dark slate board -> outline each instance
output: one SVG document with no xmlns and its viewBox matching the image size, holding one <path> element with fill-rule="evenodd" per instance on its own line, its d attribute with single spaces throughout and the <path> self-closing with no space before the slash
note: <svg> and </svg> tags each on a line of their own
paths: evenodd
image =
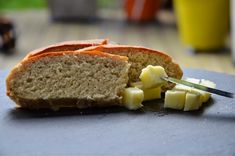
<svg viewBox="0 0 235 156">
<path fill-rule="evenodd" d="M 128 111 L 122 108 L 109 108 L 94 110 L 65 110 L 54 112 L 44 110 L 39 112 L 33 110 L 33 112 L 14 108 L 14 104 L 5 94 L 5 79 L 7 72 L 0 71 L 0 156 L 23 156 L 28 155 L 32 156 L 36 155 L 40 156 L 59 155 L 119 155 L 206 155 L 235 155 L 235 100 L 214 95 L 213 98 L 202 110 L 190 113 L 163 109 L 161 100 L 149 103 L 140 111 Z M 198 70 L 186 69 L 184 75 L 199 78 L 209 79 L 217 83 L 218 88 L 230 91 L 235 92 L 235 76 L 227 75 L 213 72 Z"/>
</svg>

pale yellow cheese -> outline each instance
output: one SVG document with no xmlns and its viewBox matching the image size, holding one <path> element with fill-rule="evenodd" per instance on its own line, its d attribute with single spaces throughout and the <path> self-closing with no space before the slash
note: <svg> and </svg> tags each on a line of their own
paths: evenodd
<svg viewBox="0 0 235 156">
<path fill-rule="evenodd" d="M 181 110 L 184 108 L 185 102 L 186 91 L 172 90 L 168 90 L 165 94 L 164 108 L 169 108 Z"/>
<path fill-rule="evenodd" d="M 200 108 L 202 105 L 205 100 L 204 101 L 204 96 L 206 93 L 206 92 L 196 89 L 192 88 L 190 92 L 190 93 L 197 94 L 200 96 L 200 100 L 198 101 L 199 105 Z"/>
<path fill-rule="evenodd" d="M 205 91 L 202 91 L 197 89 L 193 89 L 194 92 L 197 92 L 201 94 L 201 99 L 202 103 L 204 103 L 208 101 L 210 99 L 211 95 L 211 94 Z M 215 88 L 216 86 L 216 84 L 208 80 L 201 79 L 199 83 L 201 85 L 206 86 L 211 88 Z"/>
<path fill-rule="evenodd" d="M 203 103 L 208 101 L 211 95 L 210 94 L 210 93 L 203 91 L 190 87 L 178 84 L 171 90 L 176 92 L 181 91 L 182 91 L 186 93 L 185 97 L 184 110 L 185 111 L 190 111 L 199 109 Z M 179 109 L 182 104 L 182 95 L 180 96 L 176 93 L 167 91 L 166 94 L 164 107 L 176 109 Z M 186 78 L 185 80 L 190 82 L 203 85 L 208 87 L 215 88 L 216 86 L 216 84 L 208 80 L 191 78 Z M 180 106 L 174 106 L 176 105 L 176 101 L 175 104 L 173 100 L 172 100 L 174 95 L 177 96 L 175 95 L 179 96 L 177 100 L 177 97 L 173 98 L 178 102 L 179 100 L 181 104 Z M 167 100 L 169 101 L 166 101 Z M 171 106 L 168 106 L 169 105 Z"/>
<path fill-rule="evenodd" d="M 189 92 L 193 89 L 192 88 L 184 85 L 179 84 L 175 85 L 175 86 L 172 90 L 186 91 Z"/>
<path fill-rule="evenodd" d="M 195 94 L 199 96 L 199 102 L 198 100 L 199 106 L 199 108 L 202 104 L 203 98 L 203 91 L 197 90 L 198 89 L 194 89 L 191 87 L 186 86 L 178 84 L 173 88 L 173 90 L 177 90 L 184 91 Z"/>
<path fill-rule="evenodd" d="M 201 105 L 198 107 L 201 107 L 202 103 L 207 101 L 209 98 L 209 94 L 203 91 L 190 87 L 187 88 L 191 88 L 187 90 L 192 93 L 199 94 L 200 96 L 200 101 L 197 102 Z M 196 84 L 200 84 L 201 80 L 200 79 L 190 78 L 186 78 L 185 80 Z"/>
<path fill-rule="evenodd" d="M 128 87 L 130 88 L 125 88 L 124 92 L 123 93 L 123 103 L 125 106 L 126 107 L 131 110 L 135 110 L 141 108 L 143 106 L 142 103 L 144 99 L 144 94 L 142 90 L 138 88 L 134 87 Z"/>
<path fill-rule="evenodd" d="M 185 101 L 184 111 L 187 111 L 198 110 L 201 105 L 200 94 L 187 92 L 186 94 Z"/>
<path fill-rule="evenodd" d="M 200 84 L 211 88 L 215 88 L 216 86 L 216 84 L 208 80 L 201 79 Z M 201 102 L 207 102 L 211 96 L 211 94 L 207 92 L 203 92 L 202 90 L 203 94 L 202 93 L 203 97 L 203 101 Z"/>
<path fill-rule="evenodd" d="M 140 78 L 140 79 L 142 83 L 144 88 L 154 88 L 159 87 L 164 84 L 166 83 L 166 81 L 161 79 L 161 77 L 166 77 L 167 75 L 163 67 L 159 66 L 156 66 L 148 65 L 146 68 L 142 69 L 142 71 L 139 78 Z"/>
<path fill-rule="evenodd" d="M 161 87 L 157 87 L 155 88 L 143 89 L 144 95 L 144 101 L 147 101 L 156 99 L 160 99 L 161 97 Z"/>
<path fill-rule="evenodd" d="M 175 90 L 183 90 L 193 93 L 200 94 L 200 104 L 204 103 L 208 101 L 211 95 L 210 93 L 200 90 L 190 87 L 182 85 L 177 85 L 172 89 Z M 216 86 L 216 84 L 208 80 L 191 78 L 186 78 L 185 80 L 190 82 L 202 85 L 213 88 L 217 87 Z"/>
<path fill-rule="evenodd" d="M 192 89 L 192 92 L 195 93 L 199 93 L 201 96 L 200 101 L 203 103 L 207 102 L 209 99 L 211 95 L 210 93 L 200 90 L 196 89 Z"/>
<path fill-rule="evenodd" d="M 160 99 L 161 97 L 161 87 L 151 88 L 143 88 L 143 86 L 142 82 L 136 82 L 129 84 L 133 87 L 136 87 L 143 90 L 144 94 L 144 101 L 147 101 L 156 99 Z"/>
</svg>

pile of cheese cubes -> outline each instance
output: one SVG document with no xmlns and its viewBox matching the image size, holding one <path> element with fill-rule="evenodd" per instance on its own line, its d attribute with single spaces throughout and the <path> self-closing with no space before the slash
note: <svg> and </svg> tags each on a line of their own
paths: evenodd
<svg viewBox="0 0 235 156">
<path fill-rule="evenodd" d="M 164 106 L 165 108 L 169 108 L 187 111 L 198 110 L 202 105 L 204 103 L 208 101 L 211 95 L 210 94 L 210 93 L 193 88 L 182 85 L 177 84 L 172 90 L 168 90 L 165 94 L 165 99 Z M 186 78 L 185 80 L 189 82 L 190 82 L 202 85 L 213 88 L 217 87 L 216 86 L 216 84 L 210 81 L 202 79 Z"/>
<path fill-rule="evenodd" d="M 143 106 L 142 103 L 143 101 L 147 101 L 161 98 L 161 86 L 166 83 L 165 81 L 160 78 L 167 75 L 164 70 L 165 69 L 160 66 L 154 66 L 150 65 L 148 66 L 142 70 L 140 77 L 140 82 L 133 83 L 129 84 L 132 86 L 130 87 L 125 89 L 123 96 L 123 102 L 128 109 L 134 110 L 139 108 Z"/>
<path fill-rule="evenodd" d="M 130 83 L 131 87 L 125 89 L 123 95 L 123 103 L 128 109 L 135 110 L 140 108 L 143 106 L 142 103 L 144 101 L 152 100 L 161 98 L 161 87 L 167 82 L 161 78 L 167 76 L 167 75 L 163 67 L 157 66 L 148 65 L 147 67 L 143 69 L 139 77 L 141 81 L 134 83 Z M 168 108 L 182 110 L 186 111 L 190 111 L 199 109 L 202 105 L 202 103 L 207 102 L 210 97 L 210 94 L 206 92 L 182 85 L 176 85 L 172 90 L 168 90 L 165 94 L 164 108 Z M 192 78 L 188 78 L 185 80 L 191 82 L 199 84 L 213 88 L 215 88 L 216 84 L 208 80 L 200 79 L 202 80 Z"/>
</svg>

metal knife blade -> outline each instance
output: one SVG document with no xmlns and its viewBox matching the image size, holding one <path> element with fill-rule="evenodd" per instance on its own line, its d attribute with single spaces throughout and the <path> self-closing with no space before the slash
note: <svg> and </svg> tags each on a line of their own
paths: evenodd
<svg viewBox="0 0 235 156">
<path fill-rule="evenodd" d="M 204 91 L 219 95 L 231 98 L 235 98 L 234 97 L 235 94 L 233 93 L 221 90 L 212 88 L 197 84 L 189 82 L 184 80 L 180 80 L 175 78 L 169 77 L 162 77 L 163 80 L 177 84 L 180 84 L 191 87 Z"/>
</svg>

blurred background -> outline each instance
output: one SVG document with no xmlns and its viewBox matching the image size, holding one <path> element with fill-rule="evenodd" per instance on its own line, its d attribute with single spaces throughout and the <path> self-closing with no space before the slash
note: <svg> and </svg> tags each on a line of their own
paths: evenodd
<svg viewBox="0 0 235 156">
<path fill-rule="evenodd" d="M 235 74 L 235 58 L 233 52 L 233 29 L 233 25 L 235 14 L 233 16 L 233 0 L 194 0 L 0 0 L 0 70 L 8 70 L 20 61 L 29 51 L 58 42 L 69 40 L 79 40 L 101 38 L 107 38 L 117 43 L 144 46 L 168 53 L 177 62 L 184 68 L 192 68 L 208 70 L 232 74 Z"/>
</svg>

